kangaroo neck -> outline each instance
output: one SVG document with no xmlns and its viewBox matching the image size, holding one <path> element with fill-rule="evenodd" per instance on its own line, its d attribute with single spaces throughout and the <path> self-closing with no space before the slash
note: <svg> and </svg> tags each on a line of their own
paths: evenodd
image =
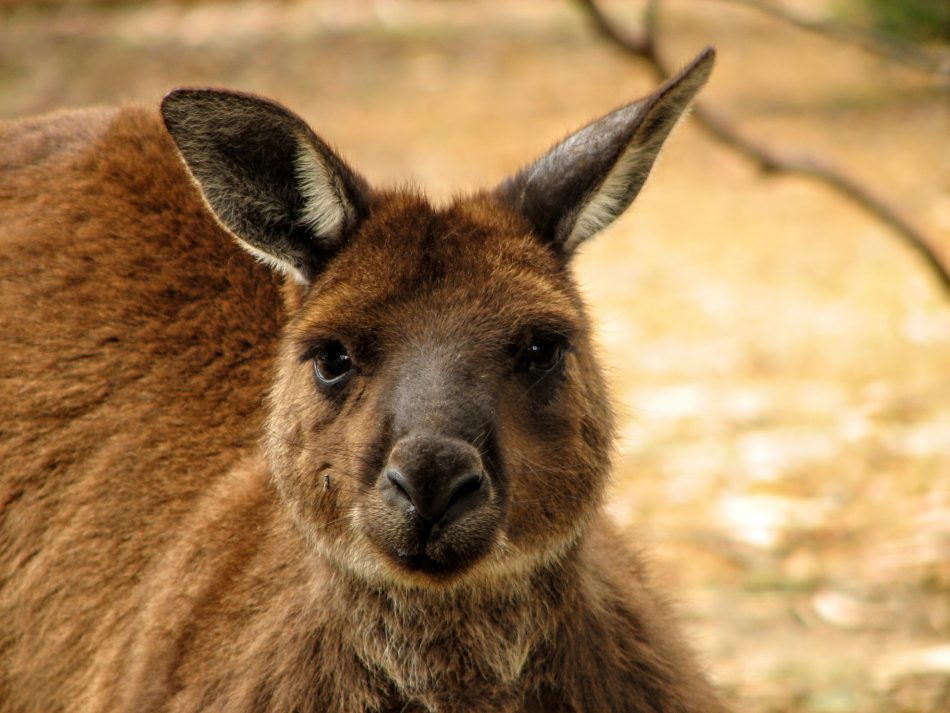
<svg viewBox="0 0 950 713">
<path fill-rule="evenodd" d="M 444 713 L 484 712 L 520 710 L 527 679 L 536 674 L 543 643 L 556 635 L 570 609 L 569 601 L 574 595 L 580 547 L 572 547 L 568 552 L 539 570 L 488 585 L 464 585 L 442 589 L 375 586 L 339 569 L 331 578 L 333 608 L 338 616 L 340 643 L 350 649 L 368 672 L 387 681 L 389 691 L 398 691 L 399 705 L 406 709 Z"/>
</svg>

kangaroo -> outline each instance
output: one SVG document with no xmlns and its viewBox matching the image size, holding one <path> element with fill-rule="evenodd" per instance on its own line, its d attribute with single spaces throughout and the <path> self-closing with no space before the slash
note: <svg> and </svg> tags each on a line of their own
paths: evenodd
<svg viewBox="0 0 950 713">
<path fill-rule="evenodd" d="M 374 189 L 297 116 L 271 100 L 229 91 L 179 88 L 165 97 L 160 110 L 138 107 L 68 112 L 0 127 L 0 306 L 0 709 L 1 713 L 114 712 L 340 713 L 609 712 L 713 713 L 725 710 L 636 554 L 614 529 L 600 506 L 610 471 L 613 416 L 570 261 L 579 246 L 623 213 L 641 188 L 662 144 L 711 71 L 715 54 L 709 48 L 656 92 L 593 121 L 495 188 L 433 206 L 417 191 Z"/>
</svg>

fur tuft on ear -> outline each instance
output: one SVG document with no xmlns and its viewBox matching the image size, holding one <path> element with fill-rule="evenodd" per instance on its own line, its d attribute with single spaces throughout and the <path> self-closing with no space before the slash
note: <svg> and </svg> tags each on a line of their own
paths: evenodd
<svg viewBox="0 0 950 713">
<path fill-rule="evenodd" d="M 570 256 L 580 244 L 614 221 L 631 203 L 642 187 L 666 138 L 693 98 L 709 77 L 714 61 L 714 49 L 707 48 L 685 68 L 651 95 L 622 107 L 582 128 L 554 147 L 543 156 L 496 188 L 496 196 L 527 218 L 538 237 L 566 256 Z"/>
<path fill-rule="evenodd" d="M 365 181 L 350 169 L 299 117 L 275 102 L 243 93 L 206 89 L 177 89 L 166 96 L 162 104 L 163 119 L 203 197 L 217 219 L 252 255 L 303 283 L 309 282 L 326 259 L 337 250 L 368 212 L 370 192 Z"/>
</svg>

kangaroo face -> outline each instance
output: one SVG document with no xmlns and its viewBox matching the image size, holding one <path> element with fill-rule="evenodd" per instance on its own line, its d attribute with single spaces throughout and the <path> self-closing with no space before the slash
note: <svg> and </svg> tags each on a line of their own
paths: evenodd
<svg viewBox="0 0 950 713">
<path fill-rule="evenodd" d="M 496 188 L 436 210 L 413 192 L 376 192 L 297 117 L 274 102 L 247 95 L 213 90 L 177 90 L 163 101 L 163 118 L 208 206 L 223 227 L 256 256 L 288 275 L 289 317 L 272 392 L 266 442 L 272 480 L 299 530 L 319 552 L 346 570 L 374 580 L 432 586 L 535 567 L 558 553 L 583 527 L 602 491 L 609 461 L 610 418 L 601 378 L 591 353 L 588 323 L 568 269 L 575 248 L 615 219 L 637 195 L 666 136 L 710 73 L 714 56 L 709 49 L 654 94 L 620 108 L 575 133 Z"/>
<path fill-rule="evenodd" d="M 606 470 L 609 427 L 599 374 L 589 354 L 586 318 L 572 284 L 556 255 L 530 234 L 527 226 L 487 197 L 436 211 L 419 198 L 385 198 L 315 282 L 284 338 L 267 437 L 275 480 L 301 528 L 322 548 L 351 563 L 358 551 L 362 569 L 412 578 L 448 580 L 481 562 L 489 568 L 514 566 L 521 555 L 548 551 L 569 539 L 600 493 Z"/>
</svg>

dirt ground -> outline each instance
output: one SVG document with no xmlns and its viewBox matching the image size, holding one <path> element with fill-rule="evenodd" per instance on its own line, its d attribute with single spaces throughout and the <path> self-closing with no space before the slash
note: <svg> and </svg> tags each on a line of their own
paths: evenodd
<svg viewBox="0 0 950 713">
<path fill-rule="evenodd" d="M 633 210 L 583 251 L 577 271 L 598 321 L 622 422 L 611 508 L 678 593 L 687 627 L 717 679 L 743 712 L 950 712 L 950 301 L 912 253 L 886 229 L 832 193 L 801 178 L 766 178 L 687 122 L 676 132 Z M 436 195 L 495 183 L 573 127 L 650 89 L 650 72 L 597 38 L 568 0 L 439 2 L 415 0 L 103 4 L 76 2 L 47 7 L 0 0 L 0 119 L 82 105 L 138 100 L 153 103 L 176 85 L 219 85 L 266 94 L 294 108 L 372 180 L 386 184 L 411 179 Z M 756 138 L 824 157 L 864 180 L 929 234 L 950 261 L 950 108 L 946 84 L 876 57 L 784 26 L 729 2 L 677 0 L 662 15 L 665 54 L 682 63 L 708 43 L 718 46 L 720 61 L 704 99 L 727 112 Z M 633 19 L 638 4 L 615 2 L 618 18 Z M 826 2 L 797 0 L 801 10 L 821 10 Z"/>
</svg>

